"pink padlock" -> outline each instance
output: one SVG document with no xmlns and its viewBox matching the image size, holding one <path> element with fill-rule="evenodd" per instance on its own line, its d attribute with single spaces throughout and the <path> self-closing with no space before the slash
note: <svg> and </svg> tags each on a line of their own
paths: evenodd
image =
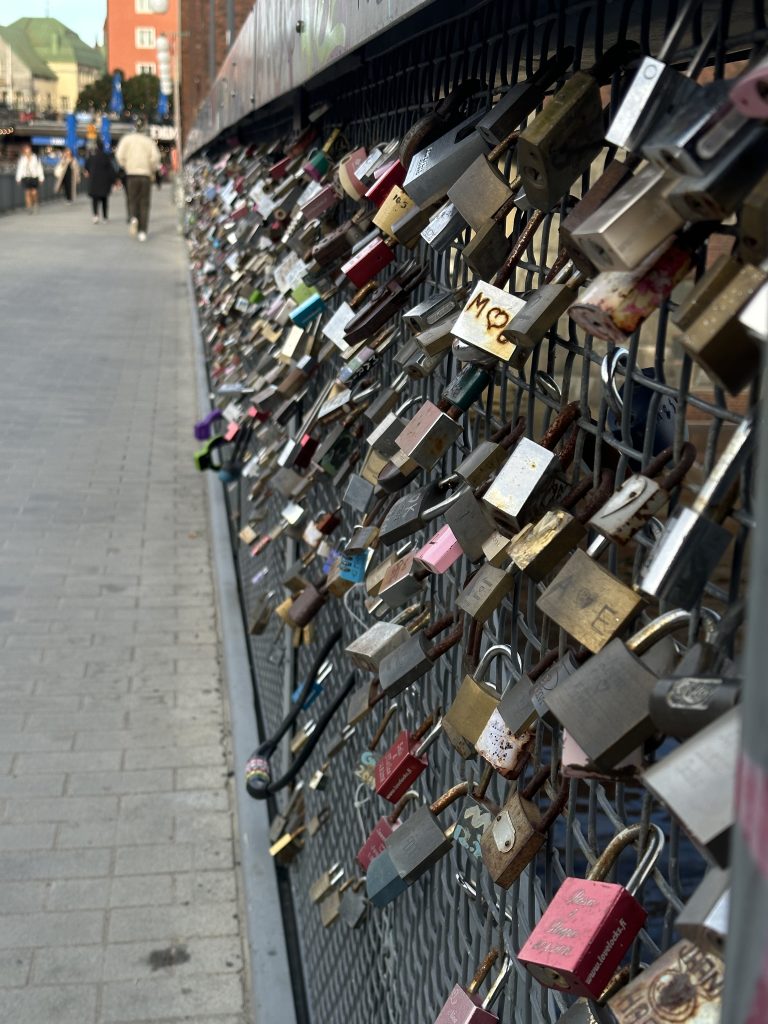
<svg viewBox="0 0 768 1024">
<path fill-rule="evenodd" d="M 406 168 L 398 159 L 385 164 L 379 173 L 374 173 L 375 181 L 365 194 L 366 198 L 372 201 L 377 207 L 381 206 L 394 187 L 403 185 L 406 174 Z"/>
<path fill-rule="evenodd" d="M 756 119 L 768 119 L 768 57 L 764 57 L 756 66 L 746 71 L 735 80 L 730 91 L 730 100 L 743 116 Z"/>
<path fill-rule="evenodd" d="M 343 156 L 338 166 L 339 180 L 342 188 L 349 198 L 357 200 L 363 197 L 366 190 L 364 185 L 359 180 L 356 175 L 357 170 L 367 158 L 366 148 L 361 147 Z"/>
<path fill-rule="evenodd" d="M 238 435 L 240 429 L 239 424 L 235 421 L 231 421 L 225 433 L 225 440 L 229 442 L 233 440 Z"/>
<path fill-rule="evenodd" d="M 342 265 L 341 271 L 357 288 L 361 288 L 371 280 L 385 267 L 393 261 L 395 257 L 391 246 L 382 238 L 378 237 L 374 239 Z"/>
<path fill-rule="evenodd" d="M 461 547 L 449 525 L 445 525 L 415 554 L 414 562 L 432 574 L 441 574 L 445 572 L 464 554 Z"/>
<path fill-rule="evenodd" d="M 327 184 L 311 197 L 300 209 L 304 218 L 308 220 L 319 216 L 333 208 L 340 202 L 341 196 L 332 184 Z"/>
<path fill-rule="evenodd" d="M 469 985 L 465 988 L 459 985 L 455 986 L 439 1015 L 435 1024 L 498 1024 L 499 1017 L 491 1011 L 491 1007 L 500 993 L 506 981 L 512 966 L 512 959 L 507 955 L 503 960 L 501 969 L 484 1000 L 476 993 L 499 955 L 498 950 L 494 949 L 481 964 Z"/>
</svg>

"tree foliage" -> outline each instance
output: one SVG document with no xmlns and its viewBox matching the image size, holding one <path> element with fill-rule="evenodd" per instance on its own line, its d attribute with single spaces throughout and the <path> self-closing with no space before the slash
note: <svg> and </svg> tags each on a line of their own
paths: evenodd
<svg viewBox="0 0 768 1024">
<path fill-rule="evenodd" d="M 142 74 L 123 80 L 122 91 L 125 114 L 147 118 L 153 116 L 157 108 L 159 99 L 159 78 L 153 74 Z M 112 74 L 105 74 L 95 82 L 83 89 L 78 97 L 76 107 L 77 111 L 87 111 L 95 113 L 108 113 L 112 92 Z"/>
<path fill-rule="evenodd" d="M 77 99 L 76 110 L 81 111 L 105 112 L 108 110 L 112 91 L 112 75 L 105 74 L 83 89 Z"/>
</svg>

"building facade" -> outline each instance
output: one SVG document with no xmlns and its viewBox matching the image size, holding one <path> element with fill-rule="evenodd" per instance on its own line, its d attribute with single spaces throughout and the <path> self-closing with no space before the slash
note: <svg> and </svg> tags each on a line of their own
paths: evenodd
<svg viewBox="0 0 768 1024">
<path fill-rule="evenodd" d="M 79 36 L 55 18 L 21 18 L 6 28 L 0 28 L 0 47 L 5 51 L 3 59 L 5 85 L 0 85 L 0 94 L 4 89 L 12 100 L 8 105 L 41 112 L 54 111 L 65 113 L 74 109 L 80 91 L 100 77 L 105 71 L 104 57 L 100 50 L 85 43 Z"/>
<path fill-rule="evenodd" d="M 164 14 L 154 14 L 149 0 L 107 0 L 107 15 L 105 25 L 105 43 L 107 51 L 107 66 L 110 73 L 120 69 L 128 79 L 143 73 L 157 74 L 157 38 L 164 33 L 170 37 L 178 31 L 178 0 L 168 0 L 168 11 Z"/>
</svg>

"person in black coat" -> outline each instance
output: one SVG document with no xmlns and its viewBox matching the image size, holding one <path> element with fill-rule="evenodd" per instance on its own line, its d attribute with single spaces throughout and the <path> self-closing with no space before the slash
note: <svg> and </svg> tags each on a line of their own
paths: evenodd
<svg viewBox="0 0 768 1024">
<path fill-rule="evenodd" d="M 111 156 L 105 152 L 102 139 L 98 138 L 96 142 L 96 150 L 88 157 L 85 167 L 85 172 L 88 179 L 88 192 L 92 200 L 94 225 L 99 223 L 98 207 L 101 203 L 103 221 L 108 221 L 108 205 L 109 195 L 116 178 L 116 171 L 114 162 Z"/>
</svg>

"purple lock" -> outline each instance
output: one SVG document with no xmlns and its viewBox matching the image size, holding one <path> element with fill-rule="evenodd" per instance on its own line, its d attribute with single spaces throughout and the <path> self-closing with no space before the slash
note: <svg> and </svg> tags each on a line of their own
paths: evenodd
<svg viewBox="0 0 768 1024">
<path fill-rule="evenodd" d="M 201 441 L 210 439 L 212 433 L 212 426 L 217 420 L 221 419 L 223 415 L 221 411 L 217 409 L 212 409 L 205 417 L 197 422 L 194 427 L 194 435 L 196 439 Z"/>
</svg>

